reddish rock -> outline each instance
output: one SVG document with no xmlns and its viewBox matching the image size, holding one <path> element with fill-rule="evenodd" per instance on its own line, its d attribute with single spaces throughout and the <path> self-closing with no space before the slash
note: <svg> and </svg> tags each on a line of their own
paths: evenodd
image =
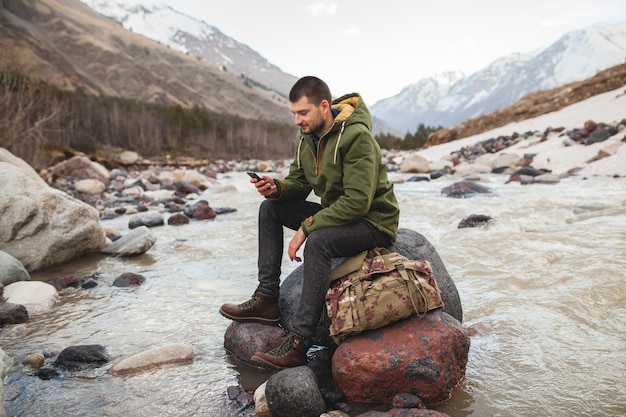
<svg viewBox="0 0 626 417">
<path fill-rule="evenodd" d="M 333 355 L 332 364 L 333 377 L 339 389 L 345 393 L 347 402 L 390 403 L 398 393 L 413 393 L 421 398 L 425 404 L 437 404 L 449 399 L 452 389 L 464 378 L 470 343 L 470 339 L 464 326 L 450 315 L 438 309 L 429 312 L 422 318 L 414 316 L 380 329 L 365 332 L 348 339 L 339 346 Z"/>
<path fill-rule="evenodd" d="M 224 336 L 224 348 L 237 359 L 245 363 L 250 363 L 250 359 L 257 351 L 266 352 L 280 345 L 287 336 L 287 333 L 281 328 L 277 326 L 261 324 L 252 322 L 246 323 L 232 322 L 227 329 Z"/>
<path fill-rule="evenodd" d="M 426 407 L 423 402 L 418 396 L 412 394 L 406 393 L 400 393 L 393 398 L 392 402 L 392 406 L 396 408 L 417 408 L 421 409 Z"/>
<path fill-rule="evenodd" d="M 140 286 L 146 281 L 145 277 L 139 274 L 131 273 L 123 273 L 115 279 L 112 285 L 118 287 L 127 287 Z"/>
<path fill-rule="evenodd" d="M 215 219 L 216 215 L 214 211 L 211 207 L 207 206 L 200 206 L 194 211 L 193 216 L 195 219 L 200 220 Z"/>
<path fill-rule="evenodd" d="M 588 120 L 584 122 L 584 129 L 589 132 L 590 132 L 594 131 L 597 127 L 597 123 L 594 121 L 592 120 Z"/>
<path fill-rule="evenodd" d="M 184 225 L 189 223 L 190 222 L 189 218 L 185 215 L 181 213 L 178 213 L 173 215 L 168 218 L 168 225 L 174 225 L 172 226 L 180 225 Z"/>
</svg>

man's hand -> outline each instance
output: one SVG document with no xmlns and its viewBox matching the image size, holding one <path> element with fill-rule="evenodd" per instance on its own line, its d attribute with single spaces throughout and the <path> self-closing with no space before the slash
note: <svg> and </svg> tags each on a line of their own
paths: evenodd
<svg viewBox="0 0 626 417">
<path fill-rule="evenodd" d="M 301 258 L 296 255 L 297 252 L 302 245 L 306 241 L 306 236 L 303 231 L 301 227 L 298 229 L 288 245 L 288 252 L 289 258 L 293 261 L 301 262 Z"/>
<path fill-rule="evenodd" d="M 254 178 L 250 178 L 250 182 L 254 184 L 258 192 L 265 197 L 271 196 L 277 192 L 277 186 L 271 178 L 267 176 L 262 176 L 260 181 Z"/>
</svg>

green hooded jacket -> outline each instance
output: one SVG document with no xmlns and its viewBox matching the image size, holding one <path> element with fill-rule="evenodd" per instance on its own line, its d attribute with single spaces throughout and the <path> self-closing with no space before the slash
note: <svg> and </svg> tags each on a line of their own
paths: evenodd
<svg viewBox="0 0 626 417">
<path fill-rule="evenodd" d="M 320 138 L 317 153 L 314 138 L 299 132 L 296 153 L 289 172 L 284 181 L 275 179 L 279 191 L 269 199 L 280 201 L 296 199 L 306 199 L 312 190 L 321 200 L 322 209 L 302 222 L 302 228 L 306 236 L 316 230 L 327 227 L 349 224 L 363 218 L 390 236 L 392 242 L 396 240 L 399 220 L 399 207 L 394 193 L 393 184 L 389 181 L 379 146 L 371 134 L 372 121 L 369 111 L 359 95 L 354 93 L 345 95 L 333 101 L 332 107 L 339 111 L 329 132 Z"/>
</svg>

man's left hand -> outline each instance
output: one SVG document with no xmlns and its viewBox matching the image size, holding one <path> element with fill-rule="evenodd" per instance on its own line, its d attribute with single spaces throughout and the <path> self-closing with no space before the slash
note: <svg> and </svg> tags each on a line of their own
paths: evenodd
<svg viewBox="0 0 626 417">
<path fill-rule="evenodd" d="M 306 241 L 306 236 L 303 231 L 301 227 L 298 229 L 288 245 L 288 252 L 289 258 L 293 261 L 301 262 L 301 258 L 297 256 L 297 252 L 302 245 Z"/>
</svg>

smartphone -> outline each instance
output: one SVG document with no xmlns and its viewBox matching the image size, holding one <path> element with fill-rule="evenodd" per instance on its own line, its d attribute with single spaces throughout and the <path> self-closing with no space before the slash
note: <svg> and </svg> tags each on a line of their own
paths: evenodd
<svg viewBox="0 0 626 417">
<path fill-rule="evenodd" d="M 262 178 L 258 176 L 255 172 L 251 171 L 246 171 L 247 174 L 252 178 L 254 178 L 260 181 L 261 179 L 262 181 Z"/>
</svg>

